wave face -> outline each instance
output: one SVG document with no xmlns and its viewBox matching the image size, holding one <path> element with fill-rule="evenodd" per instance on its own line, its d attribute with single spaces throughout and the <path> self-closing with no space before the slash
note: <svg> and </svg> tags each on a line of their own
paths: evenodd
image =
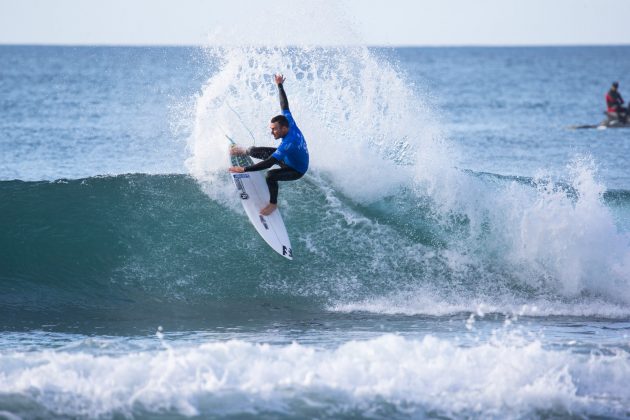
<svg viewBox="0 0 630 420">
<path fill-rule="evenodd" d="M 236 199 L 223 203 L 209 198 L 204 184 L 184 175 L 127 175 L 47 182 L 0 181 L 0 231 L 0 297 L 7 324 L 32 313 L 65 313 L 61 317 L 81 317 L 108 314 L 124 318 L 124 309 L 146 314 L 183 310 L 193 317 L 222 302 L 236 312 L 254 300 L 336 310 L 438 315 L 469 311 L 485 311 L 580 315 L 628 316 L 628 236 L 617 229 L 612 212 L 601 196 L 592 196 L 579 181 L 571 192 L 543 183 L 539 185 L 463 172 L 459 175 L 487 196 L 510 197 L 507 208 L 513 207 L 512 219 L 490 208 L 501 204 L 474 199 L 469 212 L 451 210 L 444 214 L 434 198 L 403 185 L 398 192 L 364 204 L 335 190 L 332 182 L 316 175 L 282 188 L 280 205 L 295 248 L 296 260 L 289 264 L 273 253 L 251 227 Z M 627 208 L 626 195 L 616 191 L 610 200 L 615 208 Z M 214 182 L 230 182 L 223 173 Z M 484 210 L 484 221 L 472 219 Z"/>
</svg>

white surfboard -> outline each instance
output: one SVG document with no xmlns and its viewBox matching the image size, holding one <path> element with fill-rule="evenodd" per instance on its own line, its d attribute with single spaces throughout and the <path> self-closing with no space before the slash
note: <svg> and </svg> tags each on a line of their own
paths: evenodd
<svg viewBox="0 0 630 420">
<path fill-rule="evenodd" d="M 293 260 L 293 255 L 290 241 L 279 209 L 276 209 L 270 216 L 262 216 L 259 211 L 269 203 L 269 192 L 264 175 L 265 171 L 254 171 L 256 172 L 236 173 L 230 174 L 236 187 L 236 190 L 247 215 L 250 221 L 262 238 L 278 253 L 289 260 Z M 230 156 L 231 166 L 248 166 L 253 164 L 252 159 L 248 156 Z"/>
</svg>

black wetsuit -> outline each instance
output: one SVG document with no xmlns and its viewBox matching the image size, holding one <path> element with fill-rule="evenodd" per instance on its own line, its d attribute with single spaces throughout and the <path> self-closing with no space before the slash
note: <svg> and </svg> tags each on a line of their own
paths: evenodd
<svg viewBox="0 0 630 420">
<path fill-rule="evenodd" d="M 244 168 L 244 172 L 257 171 L 269 168 L 275 165 L 279 165 L 281 169 L 273 169 L 267 172 L 266 179 L 270 194 L 270 203 L 277 204 L 278 188 L 279 190 L 278 181 L 289 181 L 296 180 L 302 177 L 304 174 L 299 172 L 273 157 L 271 156 L 276 150 L 276 148 L 270 147 L 251 147 L 248 151 L 248 155 L 255 158 L 264 160 L 253 165 Z"/>
<path fill-rule="evenodd" d="M 244 168 L 244 172 L 258 171 L 272 167 L 274 165 L 279 165 L 280 169 L 273 169 L 268 171 L 266 175 L 266 181 L 269 189 L 270 197 L 270 203 L 277 204 L 278 188 L 279 190 L 278 181 L 292 181 L 301 178 L 304 174 L 272 156 L 277 149 L 272 147 L 252 147 L 248 149 L 247 154 L 252 157 L 263 160 L 255 164 Z M 289 110 L 288 100 L 284 91 L 282 84 L 278 85 L 281 109 L 285 112 Z"/>
</svg>

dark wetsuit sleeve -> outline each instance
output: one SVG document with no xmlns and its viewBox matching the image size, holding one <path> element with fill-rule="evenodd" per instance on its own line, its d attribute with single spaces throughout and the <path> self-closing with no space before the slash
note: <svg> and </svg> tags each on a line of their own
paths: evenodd
<svg viewBox="0 0 630 420">
<path fill-rule="evenodd" d="M 269 158 L 250 166 L 244 168 L 244 172 L 257 171 L 267 169 L 274 165 L 280 163 L 278 162 L 280 161 L 273 157 L 269 157 Z"/>
<path fill-rule="evenodd" d="M 280 102 L 281 110 L 288 110 L 289 108 L 288 98 L 287 97 L 283 87 L 283 84 L 278 84 Z"/>
<path fill-rule="evenodd" d="M 612 89 L 609 93 L 613 106 L 616 105 L 621 105 L 625 102 L 624 101 L 621 95 L 618 91 L 612 91 Z"/>
</svg>

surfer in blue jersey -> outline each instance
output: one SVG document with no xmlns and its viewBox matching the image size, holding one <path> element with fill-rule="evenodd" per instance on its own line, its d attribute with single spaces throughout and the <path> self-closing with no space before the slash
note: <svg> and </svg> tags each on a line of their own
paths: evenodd
<svg viewBox="0 0 630 420">
<path fill-rule="evenodd" d="M 283 85 L 285 79 L 283 75 L 275 74 L 275 82 L 278 87 L 282 114 L 272 118 L 270 122 L 271 133 L 275 139 L 283 139 L 277 148 L 267 147 L 251 147 L 247 149 L 236 147 L 231 148 L 231 154 L 236 155 L 246 154 L 262 161 L 247 167 L 234 166 L 229 168 L 230 172 L 237 173 L 258 171 L 270 168 L 277 164 L 279 168 L 267 171 L 266 181 L 269 188 L 270 198 L 269 204 L 259 211 L 261 215 L 267 216 L 277 209 L 278 181 L 293 181 L 299 179 L 307 172 L 309 163 L 309 155 L 306 142 L 302 133 L 296 124 L 289 109 L 288 100 Z"/>
</svg>

